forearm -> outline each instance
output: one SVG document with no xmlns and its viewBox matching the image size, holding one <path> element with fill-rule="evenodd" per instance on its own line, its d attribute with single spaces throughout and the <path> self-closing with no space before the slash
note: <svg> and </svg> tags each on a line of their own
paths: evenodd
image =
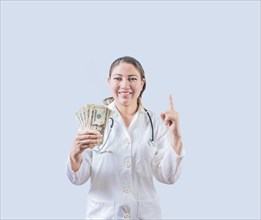
<svg viewBox="0 0 261 220">
<path fill-rule="evenodd" d="M 152 163 L 153 167 L 153 172 L 157 180 L 164 183 L 169 184 L 173 184 L 179 178 L 181 167 L 181 163 L 183 156 L 183 150 L 181 149 L 180 155 L 176 154 L 170 146 L 168 146 L 158 151 L 157 156 L 155 156 Z"/>
<path fill-rule="evenodd" d="M 171 144 L 176 154 L 180 156 L 180 155 L 182 151 L 182 139 L 180 135 L 176 133 L 176 134 L 171 135 Z"/>
<path fill-rule="evenodd" d="M 89 163 L 83 159 L 82 158 L 79 168 L 77 163 L 75 168 L 74 164 L 71 158 L 68 158 L 67 169 L 67 175 L 71 182 L 76 185 L 80 185 L 86 182 L 89 178 L 91 174 L 91 167 Z"/>
<path fill-rule="evenodd" d="M 77 156 L 72 153 L 71 153 L 70 157 L 71 169 L 75 172 L 76 172 L 80 169 L 82 162 L 83 158 L 82 160 L 82 155 L 79 155 Z"/>
</svg>

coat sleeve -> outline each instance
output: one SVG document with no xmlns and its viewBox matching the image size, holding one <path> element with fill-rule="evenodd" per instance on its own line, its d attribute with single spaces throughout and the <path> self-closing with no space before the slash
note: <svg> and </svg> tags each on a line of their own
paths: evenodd
<svg viewBox="0 0 261 220">
<path fill-rule="evenodd" d="M 77 185 L 81 185 L 88 181 L 91 175 L 91 168 L 92 154 L 91 150 L 85 150 L 83 154 L 83 160 L 81 164 L 80 169 L 76 172 L 73 171 L 71 167 L 71 165 L 70 158 L 68 158 L 66 169 L 66 172 L 69 179 L 73 184 Z"/>
<path fill-rule="evenodd" d="M 157 149 L 154 157 L 152 161 L 152 168 L 155 178 L 159 181 L 163 183 L 170 184 L 174 184 L 177 180 L 179 177 L 181 169 L 182 160 L 184 156 L 184 150 L 182 145 L 182 150 L 180 155 L 177 155 L 173 148 L 171 144 L 169 131 L 168 130 L 164 124 L 158 121 L 157 124 L 158 130 L 157 128 L 156 135 L 157 139 L 156 140 L 156 149 Z"/>
</svg>

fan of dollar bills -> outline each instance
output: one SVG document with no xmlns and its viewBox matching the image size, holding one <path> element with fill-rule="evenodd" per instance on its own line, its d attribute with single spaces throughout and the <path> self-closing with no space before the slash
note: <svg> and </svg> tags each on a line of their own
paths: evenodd
<svg viewBox="0 0 261 220">
<path fill-rule="evenodd" d="M 79 112 L 76 112 L 76 118 L 79 125 L 79 128 L 82 130 L 88 129 L 89 130 L 96 130 L 100 132 L 102 136 L 104 136 L 104 132 L 107 125 L 109 121 L 110 115 L 111 117 L 112 112 L 109 108 L 103 105 L 87 104 L 88 105 L 84 106 L 77 111 Z M 101 144 L 102 142 L 103 144 L 103 138 L 102 140 Z"/>
</svg>

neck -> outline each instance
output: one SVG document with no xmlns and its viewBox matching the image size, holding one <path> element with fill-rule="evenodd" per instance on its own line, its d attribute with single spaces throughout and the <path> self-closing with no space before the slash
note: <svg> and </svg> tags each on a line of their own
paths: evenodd
<svg viewBox="0 0 261 220">
<path fill-rule="evenodd" d="M 127 128 L 128 128 L 131 123 L 132 119 L 137 111 L 139 106 L 138 104 L 132 106 L 128 106 L 120 105 L 116 103 L 115 103 L 118 110 Z"/>
<path fill-rule="evenodd" d="M 139 106 L 138 104 L 130 106 L 118 105 L 120 104 L 115 103 L 116 105 L 116 107 L 121 115 L 124 116 L 134 116 L 137 111 Z"/>
</svg>

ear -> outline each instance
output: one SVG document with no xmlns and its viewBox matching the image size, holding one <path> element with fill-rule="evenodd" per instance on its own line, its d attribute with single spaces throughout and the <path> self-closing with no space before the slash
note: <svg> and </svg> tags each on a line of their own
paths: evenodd
<svg viewBox="0 0 261 220">
<path fill-rule="evenodd" d="M 142 90 L 145 84 L 145 80 L 144 78 L 141 82 L 142 86 Z"/>
</svg>

